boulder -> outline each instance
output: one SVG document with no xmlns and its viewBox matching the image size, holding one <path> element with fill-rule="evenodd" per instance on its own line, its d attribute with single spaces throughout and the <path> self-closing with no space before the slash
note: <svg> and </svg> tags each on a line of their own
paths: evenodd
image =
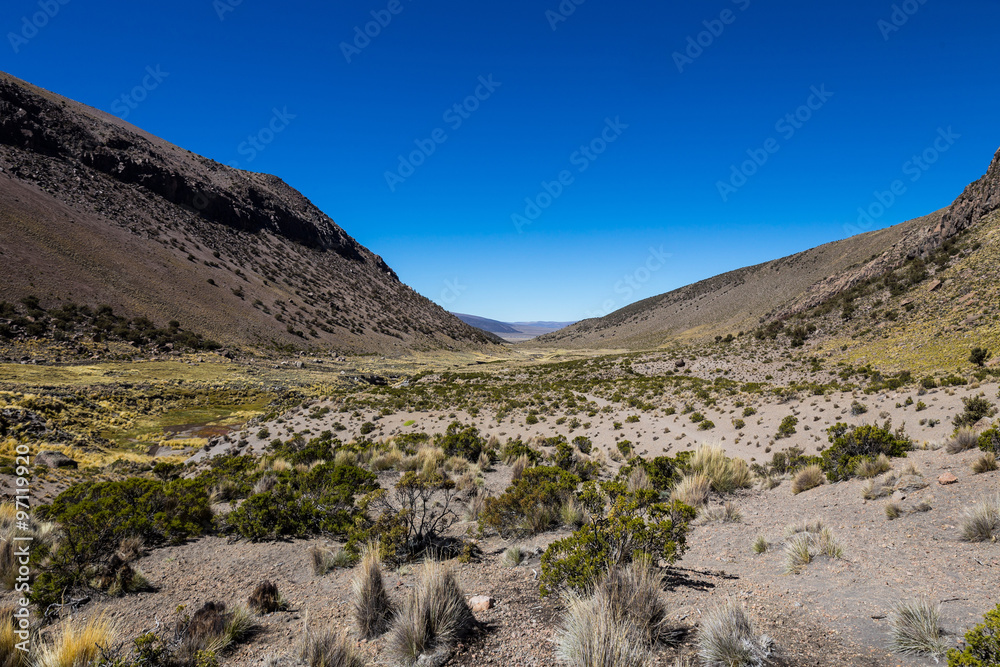
<svg viewBox="0 0 1000 667">
<path fill-rule="evenodd" d="M 481 612 L 493 608 L 495 601 L 492 597 L 481 595 L 469 597 L 468 603 L 473 612 Z"/>
<path fill-rule="evenodd" d="M 76 461 L 62 453 L 53 451 L 42 451 L 37 454 L 35 458 L 35 464 L 51 468 L 68 468 L 75 469 L 79 466 Z"/>
<path fill-rule="evenodd" d="M 958 478 L 953 474 L 949 472 L 946 472 L 939 476 L 938 481 L 939 485 L 948 485 L 953 484 L 958 482 Z"/>
</svg>

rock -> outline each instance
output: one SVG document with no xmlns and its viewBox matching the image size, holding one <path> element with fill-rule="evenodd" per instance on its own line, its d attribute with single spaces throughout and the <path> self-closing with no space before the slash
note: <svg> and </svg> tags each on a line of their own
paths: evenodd
<svg viewBox="0 0 1000 667">
<path fill-rule="evenodd" d="M 495 601 L 492 597 L 482 595 L 478 595 L 469 598 L 468 603 L 473 612 L 481 612 L 493 608 Z"/>
<path fill-rule="evenodd" d="M 942 280 L 934 280 L 928 285 L 927 290 L 930 291 L 934 291 L 939 288 L 942 284 Z"/>
<path fill-rule="evenodd" d="M 295 368 L 300 369 L 304 368 L 304 363 L 301 361 L 297 361 L 293 364 Z"/>
<path fill-rule="evenodd" d="M 958 482 L 958 478 L 953 474 L 949 472 L 946 472 L 939 476 L 938 483 L 942 485 L 946 485 L 953 484 Z"/>
<path fill-rule="evenodd" d="M 75 469 L 79 466 L 76 461 L 62 453 L 51 451 L 43 451 L 36 454 L 35 461 L 37 465 L 45 466 L 51 468 L 68 468 Z"/>
</svg>

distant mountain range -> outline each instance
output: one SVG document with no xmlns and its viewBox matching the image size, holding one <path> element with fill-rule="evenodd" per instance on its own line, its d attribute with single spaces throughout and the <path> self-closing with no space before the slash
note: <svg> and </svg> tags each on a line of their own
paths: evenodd
<svg viewBox="0 0 1000 667">
<path fill-rule="evenodd" d="M 480 330 L 495 334 L 507 341 L 514 342 L 529 340 L 539 336 L 557 331 L 574 323 L 570 322 L 539 321 L 533 322 L 503 322 L 469 314 L 453 313 L 460 320 Z"/>
</svg>

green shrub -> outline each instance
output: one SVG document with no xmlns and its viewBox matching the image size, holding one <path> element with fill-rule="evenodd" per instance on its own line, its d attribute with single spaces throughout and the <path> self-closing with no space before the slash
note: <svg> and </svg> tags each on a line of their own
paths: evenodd
<svg viewBox="0 0 1000 667">
<path fill-rule="evenodd" d="M 698 424 L 698 430 L 706 431 L 715 428 L 715 425 L 713 421 L 705 419 Z"/>
<path fill-rule="evenodd" d="M 476 462 L 484 450 L 487 442 L 480 436 L 478 429 L 473 426 L 465 426 L 456 420 L 448 426 L 445 434 L 438 443 L 447 456 L 458 456 L 472 462 Z"/>
<path fill-rule="evenodd" d="M 796 427 L 798 423 L 798 418 L 794 416 L 791 415 L 784 417 L 780 424 L 776 435 L 776 439 L 787 438 L 796 433 Z"/>
<path fill-rule="evenodd" d="M 515 439 L 509 439 L 501 451 L 501 457 L 506 463 L 510 464 L 524 454 L 532 465 L 536 465 L 542 458 L 542 453 L 526 444 L 519 437 Z"/>
<path fill-rule="evenodd" d="M 39 507 L 37 515 L 40 520 L 57 522 L 62 527 L 63 537 L 42 567 L 32 591 L 32 600 L 42 609 L 59 600 L 68 591 L 87 588 L 91 579 L 115 580 L 121 568 L 128 566 L 115 554 L 124 539 L 135 537 L 152 546 L 166 542 L 178 543 L 208 531 L 212 525 L 212 515 L 204 485 L 192 480 L 178 480 L 167 483 L 156 480 L 134 478 L 118 482 L 88 482 L 75 485 L 62 492 L 49 506 Z M 31 555 L 40 559 L 45 556 L 44 549 L 38 548 Z"/>
<path fill-rule="evenodd" d="M 526 416 L 525 423 L 528 425 L 534 425 L 538 423 L 539 419 L 536 411 L 532 411 Z"/>
<path fill-rule="evenodd" d="M 948 652 L 948 667 L 994 667 L 1000 664 L 1000 604 L 985 614 L 984 622 L 974 627 L 965 634 L 965 646 L 963 650 L 953 649 Z"/>
<path fill-rule="evenodd" d="M 912 447 L 912 442 L 903 434 L 902 429 L 892 432 L 890 423 L 886 422 L 882 427 L 874 425 L 864 425 L 852 427 L 842 423 L 838 423 L 828 429 L 829 437 L 832 446 L 823 451 L 820 465 L 831 482 L 849 479 L 854 475 L 858 464 L 863 459 L 876 460 L 879 454 L 891 457 L 903 457 Z"/>
<path fill-rule="evenodd" d="M 988 359 L 992 356 L 990 351 L 988 349 L 981 347 L 976 347 L 971 350 L 969 360 L 973 364 L 979 367 L 983 367 Z"/>
<path fill-rule="evenodd" d="M 480 520 L 480 527 L 492 529 L 505 538 L 515 536 L 537 534 L 557 524 L 561 506 L 575 491 L 580 481 L 579 477 L 558 467 L 539 466 L 526 469 L 521 478 L 508 487 L 502 495 L 496 498 L 487 498 Z"/>
<path fill-rule="evenodd" d="M 633 470 L 639 466 L 644 469 L 654 489 L 659 492 L 667 492 L 680 478 L 684 465 L 676 459 L 664 456 L 660 456 L 650 460 L 646 460 L 641 457 L 632 458 L 627 465 L 621 467 L 615 479 L 616 482 L 626 483 Z"/>
<path fill-rule="evenodd" d="M 361 425 L 360 430 L 360 435 L 367 435 L 373 432 L 376 428 L 375 424 L 370 421 L 366 421 Z"/>
<path fill-rule="evenodd" d="M 739 430 L 737 431 L 744 429 L 746 425 L 745 420 L 738 418 L 732 421 L 732 426 L 733 424 L 734 429 Z"/>
<path fill-rule="evenodd" d="M 582 436 L 576 436 L 572 442 L 582 454 L 589 454 L 592 449 L 592 441 L 588 437 L 580 435 Z"/>
<path fill-rule="evenodd" d="M 971 427 L 984 418 L 996 414 L 996 408 L 993 403 L 981 396 L 963 397 L 964 409 L 963 413 L 954 418 L 954 424 L 956 428 L 967 427 Z"/>
<path fill-rule="evenodd" d="M 1000 428 L 995 426 L 982 432 L 978 438 L 978 445 L 981 450 L 987 452 L 991 452 L 996 455 L 1000 456 Z"/>
<path fill-rule="evenodd" d="M 227 517 L 229 523 L 241 536 L 254 541 L 294 536 L 301 537 L 318 534 L 345 535 L 354 525 L 359 512 L 354 503 L 356 496 L 374 491 L 378 488 L 374 474 L 355 466 L 325 463 L 303 474 L 292 470 L 279 472 L 274 488 L 251 496 Z"/>
<path fill-rule="evenodd" d="M 589 590 L 602 574 L 629 563 L 642 555 L 672 563 L 679 559 L 686 548 L 686 537 L 690 521 L 694 519 L 697 511 L 681 502 L 660 503 L 658 492 L 638 490 L 629 492 L 621 482 L 606 482 L 599 485 L 589 482 L 581 494 L 581 499 L 591 515 L 591 521 L 566 538 L 553 542 L 542 556 L 540 586 L 541 595 L 547 595 L 564 586 L 580 591 Z"/>
</svg>

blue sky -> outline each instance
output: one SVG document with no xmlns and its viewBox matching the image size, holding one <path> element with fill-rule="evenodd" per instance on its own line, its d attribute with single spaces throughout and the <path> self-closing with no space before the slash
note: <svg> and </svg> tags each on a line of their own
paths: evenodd
<svg viewBox="0 0 1000 667">
<path fill-rule="evenodd" d="M 0 70 L 115 114 L 180 146 L 241 168 L 277 174 L 306 195 L 363 244 L 383 256 L 407 284 L 449 309 L 505 320 L 571 320 L 597 315 L 706 277 L 931 212 L 946 205 L 985 170 L 1000 142 L 998 73 L 994 45 L 1000 5 L 983 0 L 947 4 L 941 0 L 809 2 L 786 0 L 720 0 L 688 2 L 580 0 L 523 1 L 371 0 L 330 3 L 298 0 L 182 0 L 172 3 L 126 3 L 78 0 L 5 0 L 1 16 Z M 874 215 L 858 224 L 860 208 Z"/>
</svg>

